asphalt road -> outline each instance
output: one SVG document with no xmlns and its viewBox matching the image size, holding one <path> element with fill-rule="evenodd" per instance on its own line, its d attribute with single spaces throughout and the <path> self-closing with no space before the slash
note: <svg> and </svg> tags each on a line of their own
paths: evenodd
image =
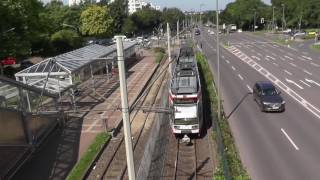
<svg viewBox="0 0 320 180">
<path fill-rule="evenodd" d="M 310 53 L 305 54 L 293 49 L 277 45 L 265 39 L 245 33 L 234 33 L 227 37 L 222 37 L 224 42 L 230 41 L 231 46 L 227 49 L 220 47 L 221 95 L 222 93 L 223 105 L 233 134 L 242 160 L 252 179 L 264 180 L 277 179 L 320 179 L 320 142 L 318 137 L 320 134 L 320 98 L 318 94 L 320 87 L 320 59 L 319 55 Z M 286 111 L 282 113 L 264 113 L 260 111 L 257 105 L 253 100 L 252 95 L 248 94 L 256 81 L 271 79 L 277 86 L 286 102 Z M 196 38 L 201 40 L 204 54 L 207 56 L 209 63 L 215 75 L 217 71 L 216 48 L 215 36 L 209 35 L 206 28 L 201 35 Z"/>
</svg>

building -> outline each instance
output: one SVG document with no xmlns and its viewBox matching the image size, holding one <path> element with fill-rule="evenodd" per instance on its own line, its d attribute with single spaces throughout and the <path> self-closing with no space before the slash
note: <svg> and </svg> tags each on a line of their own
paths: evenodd
<svg viewBox="0 0 320 180">
<path fill-rule="evenodd" d="M 158 6 L 152 3 L 144 1 L 145 0 L 128 0 L 128 6 L 129 14 L 131 14 L 141 9 L 142 9 L 142 7 L 150 5 L 151 8 L 158 10 L 160 10 L 160 6 Z"/>
</svg>

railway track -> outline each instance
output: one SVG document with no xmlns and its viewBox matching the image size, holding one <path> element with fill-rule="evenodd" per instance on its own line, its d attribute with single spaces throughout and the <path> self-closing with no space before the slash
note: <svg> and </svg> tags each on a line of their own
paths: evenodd
<svg viewBox="0 0 320 180">
<path fill-rule="evenodd" d="M 197 141 L 196 139 L 192 139 L 189 143 L 183 143 L 181 139 L 177 139 L 177 150 L 176 155 L 174 179 L 177 180 L 181 180 L 190 179 L 196 180 L 197 178 L 197 156 L 196 149 Z"/>
<path fill-rule="evenodd" d="M 88 175 L 87 179 L 125 179 L 127 171 L 126 160 L 125 146 L 123 132 L 121 131 L 116 138 L 113 138 L 107 148 L 103 154 L 107 157 L 103 158 L 106 161 L 99 163 Z M 135 165 L 137 171 L 137 165 L 140 158 L 136 158 L 144 152 L 144 148 L 138 147 L 144 145 L 147 138 L 144 134 L 149 129 L 151 129 L 152 121 L 149 121 L 154 118 L 154 113 L 150 111 L 146 113 L 138 110 L 131 113 L 131 126 Z M 155 83 L 149 91 L 139 102 L 135 107 L 150 107 L 154 104 L 159 104 L 162 94 L 161 93 L 164 88 L 160 88 L 166 84 L 167 74 L 162 74 Z"/>
</svg>

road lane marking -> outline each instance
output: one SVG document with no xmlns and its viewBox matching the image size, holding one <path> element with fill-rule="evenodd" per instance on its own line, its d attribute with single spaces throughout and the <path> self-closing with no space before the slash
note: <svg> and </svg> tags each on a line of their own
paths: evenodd
<svg viewBox="0 0 320 180">
<path fill-rule="evenodd" d="M 224 59 L 226 58 L 222 55 L 221 57 Z"/>
<path fill-rule="evenodd" d="M 311 87 L 311 86 L 302 80 L 298 80 L 301 82 L 306 85 L 306 86 Z"/>
<path fill-rule="evenodd" d="M 291 65 L 295 67 L 297 67 L 297 65 L 293 63 L 288 63 Z"/>
<path fill-rule="evenodd" d="M 233 66 L 232 67 L 232 68 L 235 72 L 236 68 Z"/>
<path fill-rule="evenodd" d="M 286 70 L 284 70 L 284 72 L 290 75 L 292 75 L 292 73 Z"/>
<path fill-rule="evenodd" d="M 275 59 L 275 58 L 271 56 L 268 55 L 265 57 L 273 59 L 274 61 Z"/>
<path fill-rule="evenodd" d="M 320 86 L 320 84 L 317 82 L 313 80 L 309 79 L 306 78 L 305 80 L 310 83 L 317 84 L 315 85 Z"/>
<path fill-rule="evenodd" d="M 292 60 L 294 59 L 290 57 L 285 55 L 284 57 L 288 59 Z"/>
<path fill-rule="evenodd" d="M 303 71 L 308 74 L 311 75 L 312 75 L 312 73 L 304 69 Z"/>
<path fill-rule="evenodd" d="M 298 152 L 299 148 L 295 143 L 286 132 L 282 127 L 281 129 L 282 133 L 284 134 L 289 141 Z"/>
<path fill-rule="evenodd" d="M 315 63 L 309 63 L 312 65 L 316 67 L 320 67 L 320 65 L 319 65 Z"/>
<path fill-rule="evenodd" d="M 304 58 L 310 60 L 312 60 L 312 58 L 307 56 L 301 56 Z"/>
<path fill-rule="evenodd" d="M 249 92 L 251 92 L 252 94 L 253 91 L 251 87 L 247 84 L 248 85 L 246 85 L 249 90 Z"/>
<path fill-rule="evenodd" d="M 270 59 L 266 57 L 265 56 L 265 60 L 270 61 Z"/>
<path fill-rule="evenodd" d="M 244 79 L 239 73 L 238 76 L 241 80 L 245 80 Z"/>
<path fill-rule="evenodd" d="M 275 66 L 279 66 L 277 63 L 273 63 Z"/>
<path fill-rule="evenodd" d="M 228 60 L 225 61 L 229 64 L 231 62 Z"/>
<path fill-rule="evenodd" d="M 262 60 L 258 57 L 256 56 L 250 56 L 253 58 L 258 60 Z"/>
<path fill-rule="evenodd" d="M 289 83 L 291 83 L 298 87 L 298 88 L 303 89 L 304 89 L 304 88 L 292 80 L 286 78 L 285 80 Z"/>
</svg>

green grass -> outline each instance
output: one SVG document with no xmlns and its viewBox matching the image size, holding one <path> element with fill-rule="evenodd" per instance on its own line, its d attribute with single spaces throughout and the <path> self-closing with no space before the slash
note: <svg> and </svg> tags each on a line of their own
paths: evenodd
<svg viewBox="0 0 320 180">
<path fill-rule="evenodd" d="M 262 35 L 268 31 L 265 30 L 260 30 L 262 31 L 258 31 L 252 32 L 252 34 L 261 36 Z"/>
<path fill-rule="evenodd" d="M 161 52 L 157 52 L 159 53 L 156 53 L 156 58 L 155 59 L 156 63 L 160 63 L 162 60 L 165 54 Z"/>
<path fill-rule="evenodd" d="M 228 171 L 232 179 L 239 179 L 246 180 L 250 179 L 246 171 L 243 166 L 236 148 L 234 141 L 227 119 L 223 118 L 218 121 L 217 115 L 218 117 L 217 106 L 218 101 L 217 94 L 215 88 L 212 84 L 214 84 L 213 75 L 211 72 L 210 68 L 205 56 L 201 53 L 197 53 L 196 56 L 199 66 L 200 72 L 202 75 L 204 80 L 203 85 L 205 91 L 209 94 L 209 98 L 211 102 L 211 108 L 209 108 L 214 110 L 211 115 L 217 125 L 212 134 L 219 147 L 219 141 L 223 143 L 220 146 L 220 153 L 218 157 L 219 161 L 219 165 L 215 170 L 213 179 L 216 180 L 216 179 L 220 180 L 227 179 L 225 176 Z M 223 112 L 223 107 L 221 107 L 221 108 Z"/>
<path fill-rule="evenodd" d="M 309 35 L 311 34 L 306 34 L 308 35 L 303 36 L 303 39 L 307 40 L 312 39 L 316 38 L 315 37 L 315 35 L 313 34 Z"/>
<path fill-rule="evenodd" d="M 74 180 L 83 179 L 85 173 L 88 169 L 97 155 L 104 145 L 111 137 L 108 133 L 101 133 L 97 135 L 95 139 L 81 159 L 77 163 L 69 174 L 67 178 L 67 180 Z"/>
<path fill-rule="evenodd" d="M 273 39 L 274 42 L 280 45 L 288 45 L 292 43 L 292 41 L 287 39 L 275 38 L 277 39 Z"/>
<path fill-rule="evenodd" d="M 316 44 L 318 45 L 311 45 L 311 48 L 314 49 L 318 51 L 320 51 L 320 44 Z"/>
</svg>

